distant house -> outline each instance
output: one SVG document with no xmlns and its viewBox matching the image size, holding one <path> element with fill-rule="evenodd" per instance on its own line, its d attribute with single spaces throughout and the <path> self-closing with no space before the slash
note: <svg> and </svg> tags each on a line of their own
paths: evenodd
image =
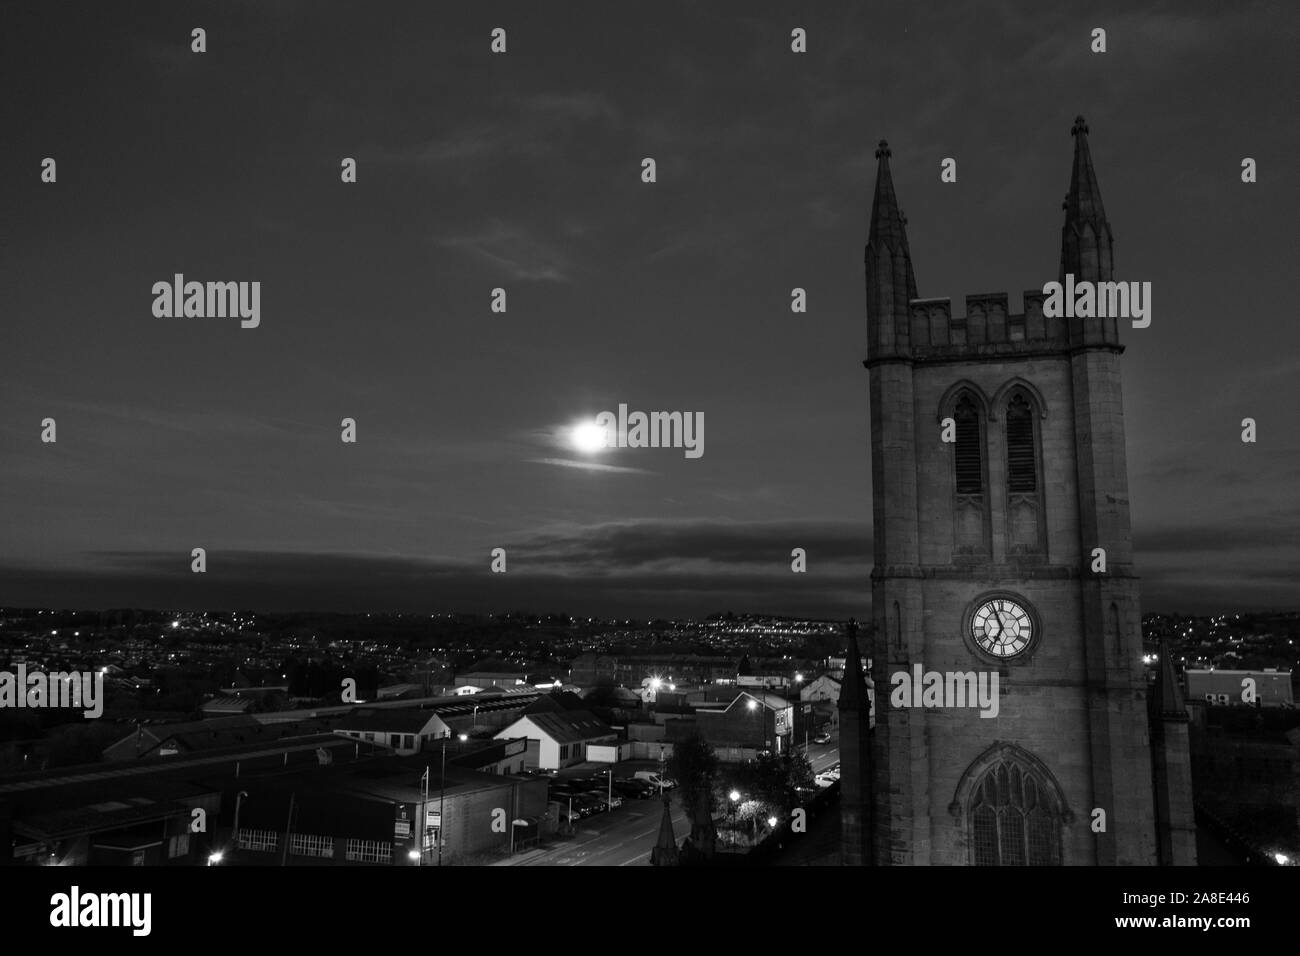
<svg viewBox="0 0 1300 956">
<path fill-rule="evenodd" d="M 471 672 L 455 677 L 455 685 L 459 687 L 470 686 L 479 688 L 480 690 L 492 687 L 511 688 L 525 686 L 527 675 L 523 673 L 501 672 L 485 672 Z"/>
<path fill-rule="evenodd" d="M 804 714 L 812 719 L 812 727 L 819 727 L 825 724 L 838 725 L 838 713 L 837 706 L 842 684 L 843 671 L 836 672 L 828 672 L 820 676 L 803 687 L 800 692 L 800 699 L 806 705 L 811 704 L 811 712 L 805 707 Z M 869 713 L 869 726 L 874 727 L 876 723 L 874 705 L 874 689 L 869 685 L 867 690 Z M 870 660 L 864 662 L 868 672 L 870 668 Z"/>
<path fill-rule="evenodd" d="M 203 703 L 200 707 L 201 712 L 206 716 L 224 716 L 248 713 L 253 703 L 252 699 L 234 696 L 217 696 Z"/>
<path fill-rule="evenodd" d="M 833 702 L 838 702 L 841 686 L 841 680 L 828 673 L 818 677 L 801 688 L 799 696 L 803 702 L 825 700 Z"/>
<path fill-rule="evenodd" d="M 1244 694 L 1248 689 L 1253 687 L 1253 697 L 1260 707 L 1294 707 L 1291 672 L 1274 669 L 1251 670 L 1187 669 L 1186 674 L 1186 695 L 1188 702 L 1202 702 L 1224 705 L 1254 705 Z"/>
<path fill-rule="evenodd" d="M 157 724 L 139 723 L 134 730 L 102 751 L 104 761 L 130 760 L 147 755 L 153 755 L 156 748 L 170 738 L 184 735 L 190 732 L 213 732 L 221 730 L 249 729 L 260 725 L 252 716 L 235 716 L 208 720 Z"/>
<path fill-rule="evenodd" d="M 389 747 L 403 757 L 422 751 L 425 741 L 450 736 L 452 730 L 435 711 L 401 708 L 368 709 L 362 708 L 336 718 L 334 726 L 335 733 L 368 743 Z"/>
<path fill-rule="evenodd" d="M 462 745 L 458 740 L 455 752 L 449 752 L 448 763 L 486 773 L 501 775 L 521 773 L 525 768 L 529 740 L 525 738 L 494 740 L 471 740 Z"/>
<path fill-rule="evenodd" d="M 741 691 L 724 708 L 712 702 L 699 702 L 695 709 L 695 722 L 701 736 L 719 751 L 719 759 L 729 762 L 741 759 L 757 750 L 772 749 L 780 751 L 789 745 L 789 737 L 793 729 L 793 707 L 785 697 L 762 691 L 753 692 Z"/>
<path fill-rule="evenodd" d="M 135 730 L 103 751 L 103 760 L 110 761 L 177 757 L 233 747 L 261 744 L 272 745 L 287 739 L 328 732 L 328 726 L 322 721 L 309 719 L 265 725 L 248 714 L 228 717 L 214 717 L 206 720 L 169 723 L 140 724 Z"/>
<path fill-rule="evenodd" d="M 562 691 L 540 695 L 525 707 L 524 713 L 560 712 L 567 711 L 584 711 L 589 709 L 581 696 L 569 691 Z"/>
<path fill-rule="evenodd" d="M 424 695 L 424 686 L 408 682 L 380 687 L 377 693 L 378 700 L 406 698 L 418 698 Z"/>
<path fill-rule="evenodd" d="M 584 653 L 575 658 L 570 665 L 569 681 L 580 687 L 589 687 L 614 684 L 617 676 L 618 662 L 614 657 L 592 653 Z"/>
<path fill-rule="evenodd" d="M 617 740 L 616 732 L 588 711 L 577 710 L 533 713 L 523 716 L 497 733 L 496 739 L 527 737 L 530 742 L 530 759 L 535 759 L 539 769 L 557 769 L 587 760 L 585 747 L 591 743 L 605 743 Z M 536 757 L 532 758 L 532 744 L 537 741 Z"/>
</svg>

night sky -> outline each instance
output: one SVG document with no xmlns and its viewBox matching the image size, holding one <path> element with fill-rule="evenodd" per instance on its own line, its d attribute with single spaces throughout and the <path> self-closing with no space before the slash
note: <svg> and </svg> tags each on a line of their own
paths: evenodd
<svg viewBox="0 0 1300 956">
<path fill-rule="evenodd" d="M 0 605 L 461 611 L 520 610 L 674 617 L 720 610 L 867 617 L 872 528 L 863 254 L 879 139 L 888 138 L 921 297 L 1006 292 L 1019 312 L 1021 293 L 1056 278 L 1075 115 L 1083 113 L 1115 244 L 1116 279 L 1153 282 L 1151 328 L 1121 328 L 1132 514 L 1145 611 L 1295 607 L 1300 564 L 1300 333 L 1296 313 L 1296 16 L 1289 3 L 1103 5 L 879 3 L 223 3 L 5 3 L 0 19 Z M 567 429 L 617 406 L 705 413 L 705 455 L 692 461 L 675 449 L 574 450 Z M 226 318 L 154 318 L 151 286 L 180 272 L 197 281 L 261 281 L 261 327 Z M 807 288 L 809 313 L 791 314 L 790 289 Z M 191 548 L 207 548 L 208 573 L 190 573 Z M 807 549 L 808 574 L 790 573 L 791 548 Z M 789 52 L 792 28 L 808 30 L 808 54 Z M 940 183 L 940 159 L 958 160 L 958 183 Z M 509 52 L 492 56 L 489 32 L 505 27 Z M 1107 29 L 1108 53 L 1090 53 L 1090 29 Z M 340 183 L 342 157 L 358 160 L 358 183 Z M 358 443 L 340 442 L 341 418 L 357 419 Z M 189 52 L 194 26 L 206 28 L 208 53 Z M 57 159 L 57 184 L 39 181 L 43 157 Z M 1240 182 L 1244 156 L 1258 160 L 1258 183 Z M 489 573 L 495 547 L 507 549 L 508 573 Z M 1258 443 L 1239 440 L 1245 416 L 1258 420 Z M 57 419 L 57 444 L 39 441 L 44 417 Z M 658 183 L 640 182 L 645 156 L 658 161 Z M 508 290 L 506 314 L 489 310 L 495 286 Z"/>
</svg>

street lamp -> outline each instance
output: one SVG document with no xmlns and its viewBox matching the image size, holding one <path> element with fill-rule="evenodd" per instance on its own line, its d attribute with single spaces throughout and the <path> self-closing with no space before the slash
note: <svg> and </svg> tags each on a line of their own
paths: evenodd
<svg viewBox="0 0 1300 956">
<path fill-rule="evenodd" d="M 444 842 L 442 830 L 445 826 L 444 812 L 445 808 L 445 780 L 446 750 L 447 742 L 450 736 L 450 729 L 442 737 L 440 781 L 439 819 L 437 845 L 437 865 L 442 866 L 442 847 Z M 457 739 L 462 743 L 468 739 L 468 734 L 460 733 Z"/>
<path fill-rule="evenodd" d="M 219 864 L 223 858 L 223 853 L 219 851 L 209 854 L 207 865 L 211 866 Z"/>
<path fill-rule="evenodd" d="M 755 714 L 758 731 L 758 738 L 759 742 L 756 746 L 755 751 L 755 757 L 756 759 L 761 748 L 764 741 L 765 729 L 762 725 L 762 714 L 757 701 L 751 697 L 748 703 L 748 709 Z"/>
<path fill-rule="evenodd" d="M 248 796 L 247 791 L 240 790 L 237 794 L 234 816 L 233 827 L 233 836 L 236 850 L 239 848 L 239 822 L 240 810 L 242 799 Z"/>
<path fill-rule="evenodd" d="M 733 789 L 729 794 L 729 798 L 731 802 L 731 814 L 732 818 L 731 837 L 732 846 L 734 851 L 736 840 L 736 818 L 737 806 L 741 796 L 739 792 Z"/>
<path fill-rule="evenodd" d="M 799 706 L 799 714 L 801 722 L 804 723 L 805 737 L 805 753 L 807 752 L 808 746 L 808 722 L 807 715 L 803 708 L 800 685 L 803 683 L 804 678 L 802 673 L 796 673 L 795 677 L 797 702 Z"/>
</svg>

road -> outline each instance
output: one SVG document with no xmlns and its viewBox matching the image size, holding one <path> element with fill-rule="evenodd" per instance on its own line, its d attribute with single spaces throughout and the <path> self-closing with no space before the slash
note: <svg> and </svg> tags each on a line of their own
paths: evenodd
<svg viewBox="0 0 1300 956">
<path fill-rule="evenodd" d="M 514 865 L 531 866 L 613 866 L 646 865 L 657 838 L 662 818 L 662 803 L 655 799 L 625 801 L 622 807 L 580 820 L 575 838 L 562 841 L 539 854 L 529 854 Z M 675 835 L 678 845 L 690 829 L 684 814 L 674 799 L 672 806 L 672 818 Z"/>
<path fill-rule="evenodd" d="M 835 763 L 839 762 L 838 736 L 836 732 L 828 744 L 822 745 L 810 743 L 807 752 L 807 756 L 815 774 Z"/>
<path fill-rule="evenodd" d="M 619 808 L 582 819 L 573 838 L 554 841 L 552 845 L 539 851 L 522 854 L 515 860 L 503 861 L 501 865 L 532 866 L 615 866 L 646 865 L 656 841 L 662 817 L 662 804 L 658 797 L 644 800 L 628 799 Z M 827 745 L 809 744 L 807 756 L 815 774 L 839 761 L 838 733 Z M 671 807 L 674 835 L 679 846 L 690 828 L 682 809 L 674 798 Z M 588 775 L 592 768 L 571 768 L 559 777 Z M 624 767 L 620 775 L 630 776 L 633 768 Z"/>
</svg>

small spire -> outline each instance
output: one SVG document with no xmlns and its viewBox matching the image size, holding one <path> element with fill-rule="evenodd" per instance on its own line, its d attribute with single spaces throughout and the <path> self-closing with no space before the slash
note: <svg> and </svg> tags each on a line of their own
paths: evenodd
<svg viewBox="0 0 1300 956">
<path fill-rule="evenodd" d="M 1161 717 L 1165 719 L 1187 720 L 1184 696 L 1175 672 L 1173 662 L 1166 639 L 1161 637 L 1158 649 L 1158 666 L 1156 670 L 1156 684 L 1152 698 L 1152 708 Z"/>
<path fill-rule="evenodd" d="M 895 256 L 902 256 L 906 263 L 906 289 L 903 302 L 917 297 L 917 287 L 910 256 L 905 228 L 906 220 L 899 208 L 889 164 L 892 153 L 886 141 L 882 139 L 874 154 L 879 162 L 872 207 L 868 244 L 874 247 L 887 246 Z"/>
<path fill-rule="evenodd" d="M 845 669 L 838 702 L 839 711 L 860 711 L 868 703 L 863 668 L 857 642 L 858 626 L 856 620 L 851 619 L 847 626 L 847 638 L 848 642 Z"/>
<path fill-rule="evenodd" d="M 1087 140 L 1088 127 L 1082 116 L 1078 116 L 1070 132 L 1075 140 L 1074 158 L 1069 192 L 1066 197 L 1067 211 L 1075 221 L 1093 219 L 1104 221 L 1105 217 L 1100 191 Z"/>
<path fill-rule="evenodd" d="M 671 818 L 670 805 L 670 798 L 666 795 L 663 800 L 664 810 L 657 842 L 652 851 L 651 860 L 652 865 L 661 866 L 671 866 L 679 864 L 679 855 Z"/>
<path fill-rule="evenodd" d="M 1069 273 L 1074 275 L 1076 281 L 1109 281 L 1112 275 L 1112 238 L 1088 144 L 1088 125 L 1082 116 L 1077 116 L 1070 131 L 1074 139 L 1074 152 L 1070 186 L 1063 207 L 1065 215 L 1062 237 L 1060 279 Z"/>
</svg>

